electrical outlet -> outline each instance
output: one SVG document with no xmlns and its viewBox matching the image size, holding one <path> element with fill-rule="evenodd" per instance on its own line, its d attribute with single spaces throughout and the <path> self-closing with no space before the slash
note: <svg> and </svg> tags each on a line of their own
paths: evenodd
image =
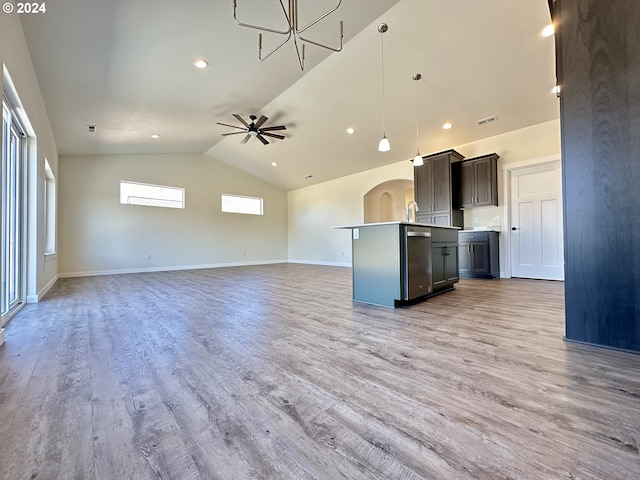
<svg viewBox="0 0 640 480">
<path fill-rule="evenodd" d="M 500 216 L 495 216 L 494 221 L 497 223 L 501 222 L 500 221 Z"/>
<path fill-rule="evenodd" d="M 149 253 L 148 252 L 146 256 L 147 260 L 150 260 L 151 258 L 151 254 Z"/>
<path fill-rule="evenodd" d="M 473 219 L 473 224 L 478 224 L 479 222 L 479 218 L 476 216 L 474 216 Z"/>
</svg>

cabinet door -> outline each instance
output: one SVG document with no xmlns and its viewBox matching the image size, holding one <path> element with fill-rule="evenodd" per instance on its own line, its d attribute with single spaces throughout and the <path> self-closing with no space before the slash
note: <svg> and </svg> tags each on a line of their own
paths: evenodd
<svg viewBox="0 0 640 480">
<path fill-rule="evenodd" d="M 463 163 L 460 167 L 461 204 L 463 208 L 473 207 L 476 192 L 476 177 L 473 163 Z"/>
<path fill-rule="evenodd" d="M 468 243 L 459 243 L 459 275 L 467 275 L 471 273 L 471 245 Z"/>
<path fill-rule="evenodd" d="M 432 212 L 442 212 L 449 213 L 452 209 L 451 186 L 451 163 L 449 155 L 431 158 L 431 171 L 433 195 L 433 208 Z"/>
<path fill-rule="evenodd" d="M 445 270 L 445 278 L 447 282 L 456 282 L 459 278 L 459 263 L 458 244 L 448 244 L 445 248 L 444 254 Z"/>
<path fill-rule="evenodd" d="M 493 172 L 494 168 L 491 159 L 479 160 L 475 165 L 476 191 L 476 195 L 475 202 L 477 206 L 491 205 L 493 204 L 497 205 L 497 197 L 494 203 L 494 192 L 496 192 L 494 177 L 497 175 Z"/>
<path fill-rule="evenodd" d="M 422 166 L 414 167 L 414 181 L 415 199 L 422 215 L 423 216 L 433 210 L 433 190 L 432 163 L 428 159 Z"/>
<path fill-rule="evenodd" d="M 441 214 L 433 215 L 431 223 L 435 225 L 444 226 L 450 226 L 451 224 L 451 214 L 449 213 L 445 213 Z"/>
<path fill-rule="evenodd" d="M 432 249 L 432 278 L 433 290 L 435 290 L 446 282 L 445 269 L 445 262 L 444 249 L 446 248 L 442 242 L 437 244 L 433 244 Z"/>
<path fill-rule="evenodd" d="M 434 224 L 434 217 L 428 214 L 422 214 L 418 213 L 416 216 L 416 222 L 419 223 L 430 224 Z"/>
<path fill-rule="evenodd" d="M 471 251 L 470 250 L 471 258 L 471 274 L 488 275 L 491 273 L 489 258 L 489 246 L 488 242 L 470 243 Z"/>
</svg>

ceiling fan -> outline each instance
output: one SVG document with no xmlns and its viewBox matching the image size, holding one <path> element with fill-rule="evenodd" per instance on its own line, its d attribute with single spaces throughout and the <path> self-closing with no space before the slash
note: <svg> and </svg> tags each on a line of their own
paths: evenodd
<svg viewBox="0 0 640 480">
<path fill-rule="evenodd" d="M 243 144 L 247 143 L 251 137 L 256 137 L 265 145 L 270 142 L 265 137 L 270 137 L 282 140 L 286 136 L 272 133 L 271 132 L 279 130 L 286 130 L 286 126 L 282 125 L 263 128 L 260 127 L 269 119 L 262 114 L 258 120 L 255 114 L 249 116 L 251 123 L 247 123 L 242 117 L 237 114 L 232 115 L 244 126 L 236 126 L 219 122 L 217 124 L 234 128 L 242 130 L 241 131 L 222 134 L 224 136 L 226 136 L 247 133 L 241 142 Z"/>
</svg>

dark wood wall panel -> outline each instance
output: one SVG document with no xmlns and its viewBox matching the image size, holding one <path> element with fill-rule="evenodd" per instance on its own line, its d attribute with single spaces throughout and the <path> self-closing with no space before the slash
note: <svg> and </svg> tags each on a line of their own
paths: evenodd
<svg viewBox="0 0 640 480">
<path fill-rule="evenodd" d="M 562 88 L 561 100 L 565 241 L 566 339 L 640 352 L 640 39 L 640 0 L 556 0 L 554 10 L 554 17 L 557 27 L 556 35 L 558 78 Z"/>
</svg>

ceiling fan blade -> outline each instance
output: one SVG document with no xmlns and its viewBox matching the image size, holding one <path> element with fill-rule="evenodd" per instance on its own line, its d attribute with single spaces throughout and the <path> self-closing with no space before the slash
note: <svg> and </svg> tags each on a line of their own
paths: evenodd
<svg viewBox="0 0 640 480">
<path fill-rule="evenodd" d="M 221 125 L 233 128 L 241 129 L 246 130 L 246 128 L 244 127 L 236 126 L 224 123 L 219 122 L 215 122 L 219 125 Z"/>
<path fill-rule="evenodd" d="M 268 120 L 268 117 L 261 115 L 257 122 L 255 124 L 255 128 L 258 128 Z"/>
<path fill-rule="evenodd" d="M 247 128 L 249 128 L 249 124 L 241 117 L 237 114 L 231 114 Z"/>
<path fill-rule="evenodd" d="M 262 132 L 280 130 L 286 130 L 286 126 L 282 125 L 278 126 L 267 127 L 260 129 Z"/>
<path fill-rule="evenodd" d="M 255 136 L 265 145 L 267 145 L 269 142 L 261 135 L 259 134 Z"/>
<path fill-rule="evenodd" d="M 221 134 L 223 136 L 225 136 L 234 135 L 247 133 L 245 131 L 241 131 L 239 132 L 233 132 Z"/>
<path fill-rule="evenodd" d="M 262 135 L 279 139 L 283 139 L 286 138 L 286 137 L 282 135 L 274 134 L 266 132 L 264 132 L 260 134 Z"/>
<path fill-rule="evenodd" d="M 243 139 L 241 142 L 241 144 L 246 144 L 251 137 L 251 135 L 247 134 Z"/>
</svg>

